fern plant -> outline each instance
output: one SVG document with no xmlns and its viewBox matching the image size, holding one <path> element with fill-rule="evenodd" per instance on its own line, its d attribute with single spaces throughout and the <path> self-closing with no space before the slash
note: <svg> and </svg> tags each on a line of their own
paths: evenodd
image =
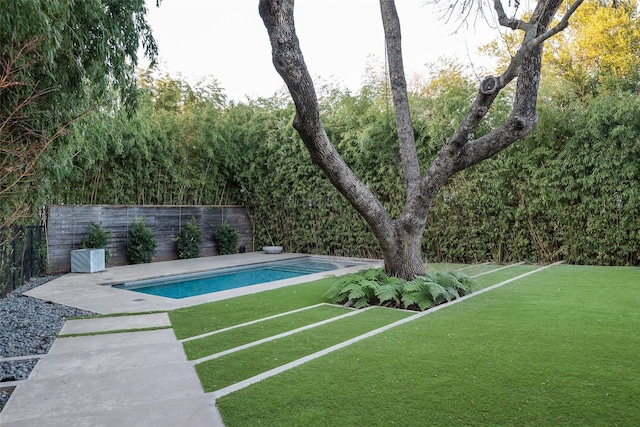
<svg viewBox="0 0 640 427">
<path fill-rule="evenodd" d="M 457 273 L 430 272 L 424 276 L 417 277 L 413 280 L 408 282 L 396 277 L 388 277 L 382 269 L 371 269 L 342 276 L 331 286 L 325 295 L 331 302 L 338 303 L 357 308 L 361 308 L 373 305 L 379 305 L 388 307 L 412 309 L 422 311 L 432 307 L 452 300 L 472 292 L 477 284 L 474 280 L 463 274 Z"/>
<path fill-rule="evenodd" d="M 330 288 L 325 295 L 330 301 L 359 309 L 372 305 L 399 306 L 401 298 L 401 280 L 397 278 L 393 278 L 387 277 L 381 269 L 369 269 L 356 273 L 348 274 L 340 277 Z"/>
<path fill-rule="evenodd" d="M 181 228 L 179 235 L 172 240 L 176 242 L 176 248 L 178 253 L 178 257 L 181 259 L 195 258 L 199 256 L 200 252 L 200 246 L 202 242 L 202 231 L 198 226 L 196 219 L 193 216 L 190 221 L 186 223 L 185 227 Z"/>
<path fill-rule="evenodd" d="M 403 289 L 402 303 L 407 309 L 416 308 L 422 311 L 447 301 L 446 298 L 446 290 L 436 282 L 425 276 L 420 276 L 415 278 L 411 281 L 406 283 Z"/>
<path fill-rule="evenodd" d="M 461 273 L 437 272 L 429 272 L 424 276 L 420 276 L 405 284 L 403 291 L 402 303 L 407 308 L 417 308 L 422 311 L 437 305 L 451 301 L 455 299 L 473 292 L 477 284 L 474 280 Z"/>
<path fill-rule="evenodd" d="M 87 227 L 88 233 L 86 237 L 81 240 L 80 244 L 82 248 L 89 249 L 105 249 L 105 263 L 109 261 L 110 255 L 109 250 L 105 248 L 108 244 L 111 233 L 112 232 L 103 230 L 100 225 L 94 222 L 90 222 Z"/>
<path fill-rule="evenodd" d="M 152 260 L 155 253 L 157 244 L 151 229 L 147 227 L 143 219 L 134 219 L 130 226 L 127 244 L 127 259 L 131 264 L 150 263 Z"/>
</svg>

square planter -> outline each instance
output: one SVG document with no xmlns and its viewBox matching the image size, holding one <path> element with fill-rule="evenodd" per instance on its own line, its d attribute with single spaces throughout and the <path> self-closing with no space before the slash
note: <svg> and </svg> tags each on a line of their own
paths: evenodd
<svg viewBox="0 0 640 427">
<path fill-rule="evenodd" d="M 105 269 L 105 249 L 80 249 L 71 251 L 71 272 L 90 273 L 101 271 Z"/>
</svg>

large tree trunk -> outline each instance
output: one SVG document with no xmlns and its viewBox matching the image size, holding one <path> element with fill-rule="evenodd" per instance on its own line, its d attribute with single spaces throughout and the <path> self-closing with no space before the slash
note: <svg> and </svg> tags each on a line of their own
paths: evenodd
<svg viewBox="0 0 640 427">
<path fill-rule="evenodd" d="M 383 253 L 385 269 L 385 273 L 390 276 L 398 277 L 407 280 L 411 280 L 417 276 L 421 276 L 425 274 L 425 261 L 422 256 L 422 252 L 421 243 L 425 225 L 414 227 L 402 221 L 394 221 L 385 234 L 377 237 Z"/>
<path fill-rule="evenodd" d="M 547 29 L 563 0 L 539 0 L 529 22 L 507 17 L 499 0 L 493 1 L 501 26 L 526 33 L 522 46 L 514 56 L 506 71 L 498 77 L 488 76 L 481 82 L 478 94 L 455 132 L 446 142 L 430 166 L 421 176 L 414 139 L 402 59 L 400 24 L 393 0 L 380 0 L 389 64 L 390 79 L 398 132 L 398 146 L 402 164 L 406 194 L 406 201 L 401 217 L 394 220 L 373 193 L 353 172 L 343 160 L 330 142 L 320 119 L 320 111 L 313 83 L 304 61 L 295 29 L 293 13 L 294 0 L 260 0 L 259 11 L 270 37 L 274 67 L 286 83 L 296 107 L 296 114 L 293 124 L 309 151 L 312 161 L 320 167 L 331 182 L 349 201 L 366 221 L 376 237 L 382 250 L 387 274 L 408 280 L 425 273 L 421 252 L 421 240 L 430 206 L 441 188 L 455 173 L 494 155 L 512 144 L 532 130 L 537 121 L 536 104 L 543 42 L 567 26 L 569 17 L 584 0 L 576 0 L 556 26 L 551 29 Z M 501 90 L 517 76 L 518 82 L 512 111 L 508 118 L 491 132 L 474 140 L 474 133 Z M 474 3 L 463 3 L 463 8 Z"/>
</svg>

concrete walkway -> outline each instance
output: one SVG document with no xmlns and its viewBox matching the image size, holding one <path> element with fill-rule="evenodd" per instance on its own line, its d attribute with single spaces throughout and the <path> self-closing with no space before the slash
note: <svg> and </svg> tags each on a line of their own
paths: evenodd
<svg viewBox="0 0 640 427">
<path fill-rule="evenodd" d="M 0 424 L 4 427 L 51 426 L 97 427 L 128 426 L 148 427 L 169 426 L 223 426 L 221 418 L 210 398 L 206 397 L 194 368 L 187 360 L 181 344 L 176 338 L 171 328 L 154 330 L 59 338 L 54 343 L 49 353 L 40 360 L 27 380 L 19 383 L 0 415 Z M 60 334 L 79 334 L 96 332 L 170 326 L 167 313 L 94 319 L 68 320 Z"/>
</svg>

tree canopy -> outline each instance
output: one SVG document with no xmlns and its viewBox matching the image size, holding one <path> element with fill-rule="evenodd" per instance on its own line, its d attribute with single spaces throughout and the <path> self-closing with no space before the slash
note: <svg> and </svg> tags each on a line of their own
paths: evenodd
<svg viewBox="0 0 640 427">
<path fill-rule="evenodd" d="M 37 184 L 29 181 L 38 158 L 47 150 L 51 150 L 55 141 L 70 130 L 70 124 L 88 112 L 97 110 L 107 104 L 122 104 L 134 106 L 137 89 L 135 74 L 139 46 L 143 47 L 146 55 L 154 60 L 158 51 L 146 18 L 146 8 L 143 0 L 114 1 L 110 0 L 81 1 L 71 0 L 16 0 L 3 3 L 0 18 L 0 143 L 2 150 L 0 157 L 0 198 L 6 198 L 10 192 L 14 195 L 11 200 L 20 200 L 14 193 L 27 190 Z M 3 212 L 4 223 L 10 223 L 18 219 L 24 209 L 19 205 L 2 204 L 11 214 Z"/>
<path fill-rule="evenodd" d="M 37 48 L 20 60 L 24 67 L 19 78 L 24 82 L 25 90 L 33 89 L 34 84 L 38 89 L 51 91 L 46 101 L 55 104 L 60 114 L 82 101 L 93 99 L 104 94 L 107 87 L 117 88 L 123 100 L 131 100 L 136 88 L 134 71 L 138 61 L 138 50 L 142 46 L 146 55 L 154 61 L 157 53 L 157 47 L 150 27 L 146 21 L 146 8 L 144 0 L 115 1 L 111 0 L 78 1 L 73 0 L 17 0 L 3 3 L 3 10 L 0 16 L 0 54 L 2 58 L 11 58 L 27 43 L 37 43 Z"/>
</svg>

